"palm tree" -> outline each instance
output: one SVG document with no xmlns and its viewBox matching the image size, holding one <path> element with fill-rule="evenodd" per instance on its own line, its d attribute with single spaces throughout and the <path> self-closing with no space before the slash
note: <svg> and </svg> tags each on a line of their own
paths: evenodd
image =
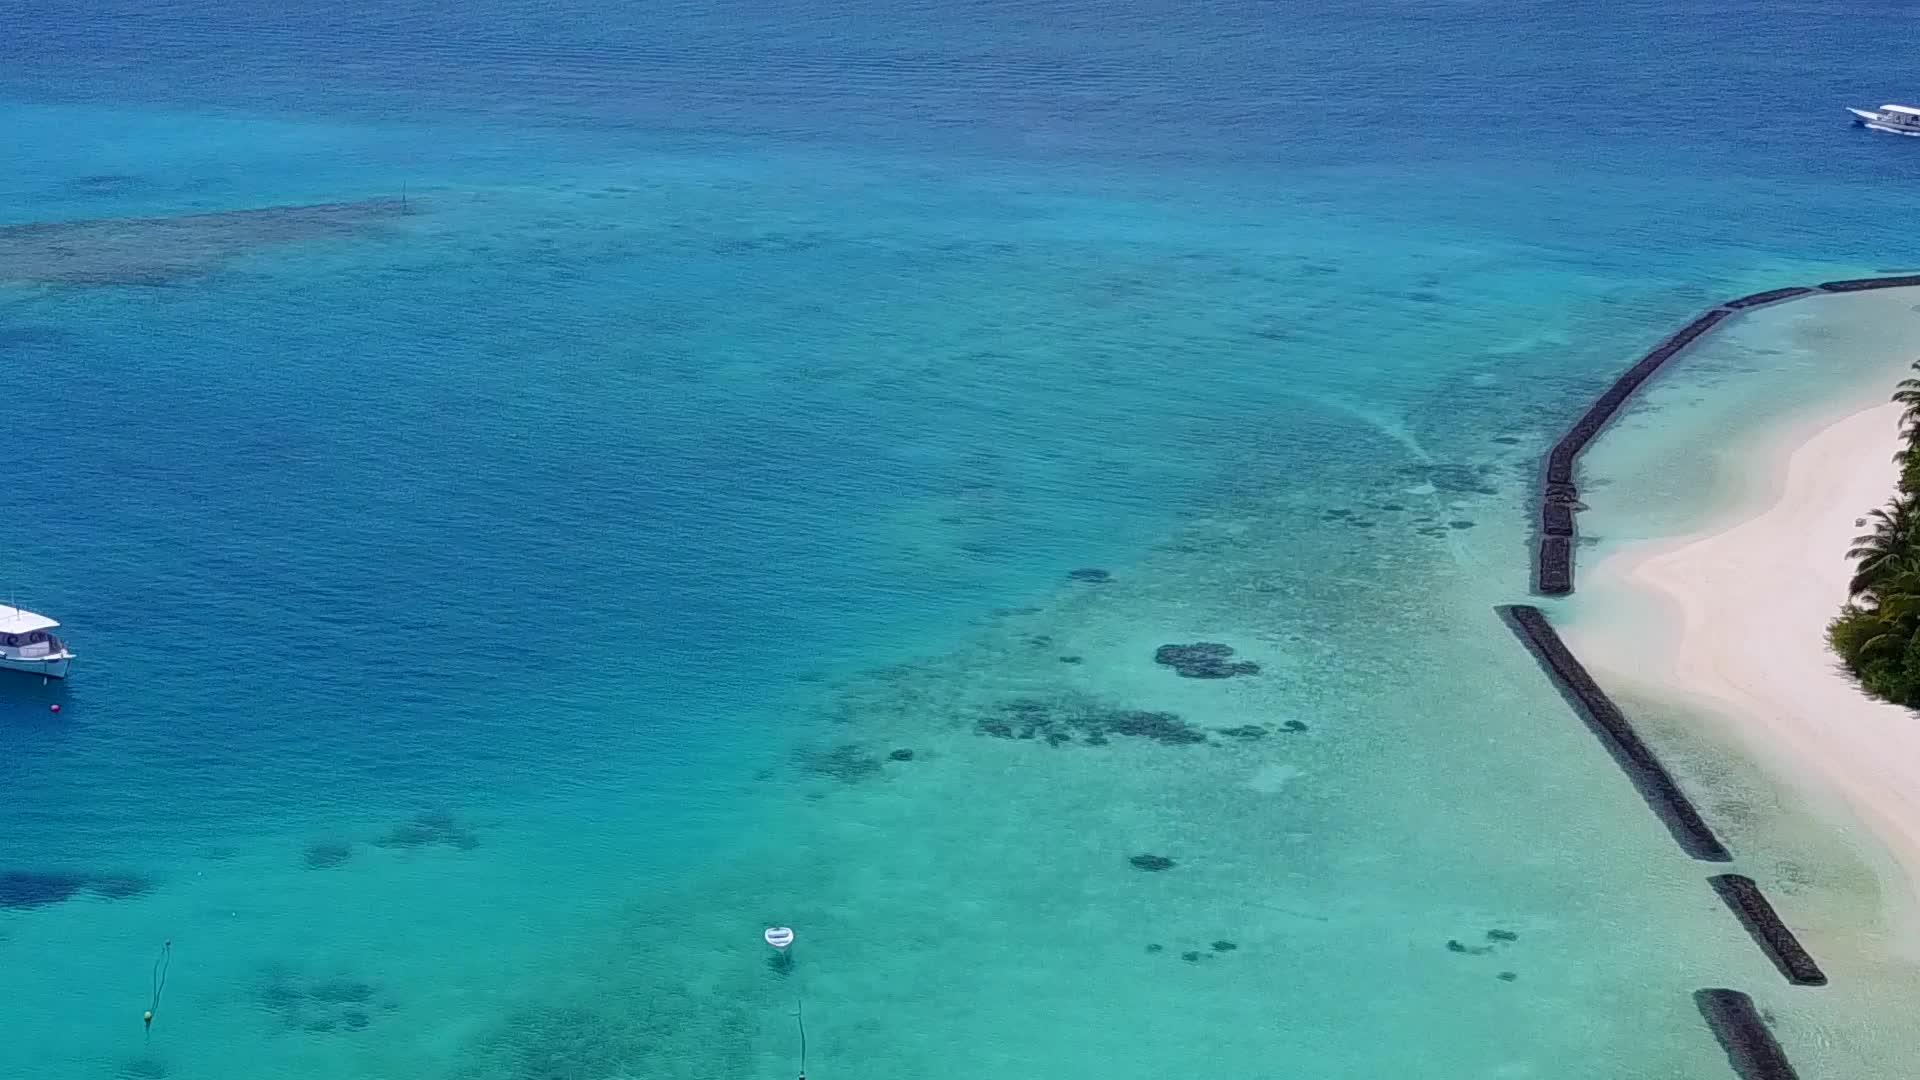
<svg viewBox="0 0 1920 1080">
<path fill-rule="evenodd" d="M 1855 656 L 1850 658 L 1856 669 L 1863 668 L 1883 654 L 1892 657 L 1897 657 L 1905 651 L 1911 638 L 1911 629 L 1891 623 L 1879 623 L 1876 628 L 1878 632 L 1867 638 L 1858 646 Z"/>
<path fill-rule="evenodd" d="M 1901 380 L 1891 399 L 1903 407 L 1899 432 L 1904 446 L 1893 456 L 1901 471 L 1898 494 L 1884 507 L 1874 510 L 1859 523 L 1871 529 L 1854 538 L 1846 555 L 1857 561 L 1841 613 L 1829 626 L 1829 641 L 1869 692 L 1900 703 L 1920 706 L 1920 376 Z M 1920 373 L 1920 359 L 1910 366 Z"/>
<path fill-rule="evenodd" d="M 1920 378 L 1906 378 L 1899 383 L 1890 400 L 1905 406 L 1901 421 L 1904 430 L 1911 432 L 1920 421 Z M 1920 359 L 1909 366 L 1916 371 L 1920 371 Z"/>
<path fill-rule="evenodd" d="M 1859 561 L 1848 587 L 1851 597 L 1877 595 L 1880 587 L 1904 571 L 1920 570 L 1920 564 L 1916 564 L 1916 539 L 1920 539 L 1920 497 L 1903 493 L 1885 506 L 1871 511 L 1868 517 L 1873 531 L 1854 538 L 1846 557 Z"/>
<path fill-rule="evenodd" d="M 1890 627 L 1905 627 L 1910 637 L 1914 627 L 1920 626 L 1920 574 L 1911 569 L 1901 569 L 1889 579 L 1878 584 L 1875 589 L 1873 613 L 1877 621 Z"/>
</svg>

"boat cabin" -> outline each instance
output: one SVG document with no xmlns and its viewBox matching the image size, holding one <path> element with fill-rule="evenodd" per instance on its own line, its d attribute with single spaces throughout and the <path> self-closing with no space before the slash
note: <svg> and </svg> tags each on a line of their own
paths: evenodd
<svg viewBox="0 0 1920 1080">
<path fill-rule="evenodd" d="M 0 669 L 30 673 L 49 679 L 67 677 L 73 655 L 53 632 L 60 625 L 57 621 L 36 613 L 0 604 Z"/>
<path fill-rule="evenodd" d="M 35 613 L 0 605 L 0 656 L 23 658 L 47 657 L 64 651 L 64 646 L 58 637 L 51 633 L 59 625 L 56 621 Z"/>
<path fill-rule="evenodd" d="M 1893 126 L 1920 130 L 1920 108 L 1891 104 L 1880 106 L 1880 122 Z"/>
</svg>

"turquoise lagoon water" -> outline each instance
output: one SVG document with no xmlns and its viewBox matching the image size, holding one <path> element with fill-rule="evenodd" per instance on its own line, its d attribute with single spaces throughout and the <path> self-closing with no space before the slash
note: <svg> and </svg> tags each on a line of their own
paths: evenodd
<svg viewBox="0 0 1920 1080">
<path fill-rule="evenodd" d="M 1705 984 L 1753 991 L 1805 1069 L 1898 1076 L 1902 984 L 1870 972 L 1817 993 L 1789 993 L 1489 611 L 1526 591 L 1527 496 L 1542 447 L 1626 361 L 1705 304 L 1752 289 L 1913 263 L 1865 206 L 1902 196 L 1913 147 L 1846 129 L 1839 105 L 1899 97 L 1904 58 L 1876 5 L 1293 5 L 700 6 L 651 9 L 493 3 L 474 7 L 25 6 L 0 37 L 0 98 L 14 150 L 0 167 L 0 222 L 69 227 L 0 233 L 0 346 L 15 455 L 7 587 L 66 622 L 81 660 L 69 685 L 0 687 L 6 873 L 0 926 L 8 1030 L 0 1073 L 23 1076 L 604 1078 L 791 1075 L 804 998 L 810 1076 L 1726 1076 L 1687 995 Z M 1162 643 L 1229 642 L 1258 676 L 1188 681 L 1152 661 Z M 1864 854 L 1828 857 L 1827 917 L 1878 903 Z M 1702 100 L 1765 111 L 1762 129 L 1680 124 Z M 391 198 L 329 221 L 231 210 Z M 760 930 L 793 925 L 797 963 L 772 967 Z M 152 1033 L 140 1028 L 163 940 L 172 956 Z M 1729 822 L 1739 855 L 1769 869 L 1768 836 Z"/>
<path fill-rule="evenodd" d="M 1704 810 L 1739 852 L 1746 871 L 1761 881 L 1855 1009 L 1899 1009 L 1920 991 L 1913 976 L 1915 906 L 1905 870 L 1855 825 L 1835 794 L 1768 747 L 1747 742 L 1744 719 L 1656 685 L 1634 665 L 1675 645 L 1666 608 L 1621 585 L 1604 560 L 1638 542 L 1681 537 L 1759 512 L 1779 496 L 1776 468 L 1786 450 L 1841 417 L 1883 401 L 1920 351 L 1920 289 L 1813 297 L 1732 319 L 1677 359 L 1582 456 L 1582 587 L 1570 600 L 1554 604 L 1556 619 L 1596 673 L 1685 780 Z M 1848 1062 L 1825 1065 L 1828 1072 L 1894 1076 L 1909 1071 L 1914 1048 L 1904 1039 L 1860 1039 L 1827 1015 L 1780 1022 L 1786 1036 L 1806 1045 L 1849 1042 Z"/>
</svg>

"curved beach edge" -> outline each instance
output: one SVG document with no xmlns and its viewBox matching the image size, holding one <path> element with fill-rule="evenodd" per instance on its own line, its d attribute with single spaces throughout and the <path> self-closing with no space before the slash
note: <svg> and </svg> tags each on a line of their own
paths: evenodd
<svg viewBox="0 0 1920 1080">
<path fill-rule="evenodd" d="M 1699 697 L 1751 723 L 1754 747 L 1800 776 L 1819 772 L 1888 848 L 1913 897 L 1920 896 L 1920 725 L 1908 711 L 1870 699 L 1853 684 L 1826 650 L 1824 630 L 1845 591 L 1850 568 L 1843 556 L 1861 508 L 1878 504 L 1893 487 L 1898 406 L 1853 404 L 1853 413 L 1807 438 L 1803 430 L 1774 444 L 1785 459 L 1775 472 L 1779 497 L 1767 511 L 1661 547 L 1642 545 L 1608 556 L 1600 571 L 1613 584 L 1679 611 L 1680 648 L 1657 655 L 1622 633 L 1582 628 L 1564 642 L 1539 608 L 1506 604 L 1499 613 L 1690 856 L 1708 863 L 1731 857 L 1572 648 L 1591 649 L 1613 672 L 1632 672 L 1633 684 Z M 1747 311 L 1808 296 L 1920 285 L 1920 275 L 1849 280 L 1771 290 L 1727 301 L 1695 318 L 1642 357 L 1585 411 L 1545 458 L 1535 527 L 1532 585 L 1535 593 L 1561 597 L 1574 591 L 1578 457 L 1660 367 L 1725 321 Z M 1789 985 L 1823 987 L 1828 977 L 1756 881 L 1742 874 L 1720 873 L 1706 881 Z M 1780 1080 L 1798 1075 L 1745 992 L 1711 987 L 1695 994 L 1700 1013 L 1742 1080 Z M 1793 595 L 1780 604 L 1776 584 Z"/>
<path fill-rule="evenodd" d="M 1910 900 L 1920 899 L 1920 718 L 1905 708 L 1872 698 L 1859 688 L 1827 646 L 1824 630 L 1845 597 L 1851 569 L 1844 555 L 1861 511 L 1883 501 L 1896 483 L 1899 405 L 1882 401 L 1783 435 L 1748 463 L 1766 472 L 1773 495 L 1762 509 L 1743 509 L 1688 536 L 1630 544 L 1608 554 L 1593 570 L 1605 590 L 1646 611 L 1658 610 L 1670 632 L 1656 645 L 1629 620 L 1581 618 L 1560 632 L 1600 679 L 1629 681 L 1639 690 L 1695 702 L 1723 720 L 1729 735 L 1774 772 L 1842 805 L 1884 848 Z"/>
<path fill-rule="evenodd" d="M 1580 455 L 1649 379 L 1671 360 L 1730 317 L 1755 309 L 1816 295 L 1920 286 L 1920 274 L 1835 280 L 1812 286 L 1788 286 L 1746 295 L 1712 307 L 1663 340 L 1614 381 L 1550 449 L 1543 463 L 1533 548 L 1532 589 L 1538 595 L 1563 596 L 1574 591 L 1574 550 L 1577 538 L 1575 512 L 1579 507 L 1577 465 Z"/>
</svg>

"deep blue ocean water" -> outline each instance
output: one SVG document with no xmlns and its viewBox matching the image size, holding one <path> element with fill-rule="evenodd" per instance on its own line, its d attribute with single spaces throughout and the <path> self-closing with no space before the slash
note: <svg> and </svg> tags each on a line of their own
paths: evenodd
<svg viewBox="0 0 1920 1080">
<path fill-rule="evenodd" d="M 517 4 L 471 5 L 17 4 L 0 16 L 0 224 L 68 223 L 65 233 L 0 233 L 0 353 L 13 451 L 2 589 L 63 620 L 80 660 L 68 685 L 0 685 L 0 868 L 147 882 L 140 896 L 77 895 L 0 908 L 0 968 L 12 974 L 0 1074 L 39 1076 L 778 1076 L 794 1065 L 788 990 L 804 976 L 818 1076 L 1215 1074 L 1664 1077 L 1719 1064 L 1684 991 L 1759 968 L 1701 902 L 1696 882 L 1484 612 L 1525 592 L 1523 496 L 1539 449 L 1626 358 L 1708 301 L 1776 284 L 1920 264 L 1882 214 L 1910 191 L 1916 146 L 1848 129 L 1841 108 L 1908 95 L 1904 8 L 1874 4 L 861 4 L 848 6 Z M 1040 757 L 977 732 L 1011 700 L 1053 695 L 1219 720 L 1300 718 L 1321 742 L 1204 753 L 1127 740 Z M 1227 638 L 1267 668 L 1257 688 L 1170 684 L 1155 644 Z M 1441 941 L 1523 918 L 1541 969 L 1465 977 Z M 1594 945 L 1585 905 L 1654 927 L 1624 953 Z M 789 920 L 802 937 L 798 972 L 769 971 L 758 932 Z M 230 210 L 363 202 L 327 229 Z M 150 1037 L 138 1026 L 160 942 L 174 940 L 169 987 Z M 1136 921 L 1189 913 L 1191 942 L 1135 940 Z M 1175 875 L 1142 877 L 1128 855 L 1183 844 Z M 1253 835 L 1283 847 L 1207 863 L 1208 843 Z M 1516 812 L 1528 814 L 1533 854 L 1511 855 Z M 1067 582 L 1077 567 L 1108 568 L 1113 589 Z"/>
</svg>

